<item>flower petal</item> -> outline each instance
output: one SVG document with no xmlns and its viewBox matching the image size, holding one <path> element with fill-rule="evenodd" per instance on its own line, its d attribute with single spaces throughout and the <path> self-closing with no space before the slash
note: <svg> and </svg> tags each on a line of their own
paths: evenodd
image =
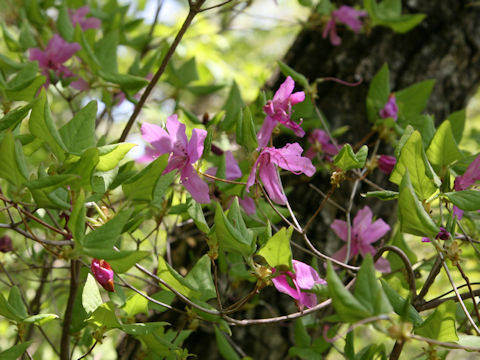
<svg viewBox="0 0 480 360">
<path fill-rule="evenodd" d="M 193 129 L 191 138 L 188 144 L 188 150 L 187 152 L 191 163 L 196 162 L 202 155 L 204 148 L 204 142 L 207 135 L 207 131 L 202 129 Z"/>
<path fill-rule="evenodd" d="M 282 274 L 273 278 L 272 277 L 272 282 L 277 290 L 288 295 L 297 300 L 299 300 L 300 296 L 298 290 L 291 287 L 287 280 L 287 276 Z"/>
<path fill-rule="evenodd" d="M 144 140 L 148 142 L 154 146 L 157 151 L 158 155 L 157 156 L 168 153 L 172 152 L 172 142 L 170 136 L 164 129 L 157 125 L 148 123 L 143 123 L 141 127 L 142 137 Z"/>
<path fill-rule="evenodd" d="M 288 101 L 293 90 L 295 84 L 293 79 L 289 76 L 287 76 L 286 80 L 282 83 L 277 91 L 274 96 L 273 99 L 274 102 L 283 103 Z"/>
<path fill-rule="evenodd" d="M 278 173 L 274 165 L 269 160 L 265 160 L 260 162 L 259 173 L 260 178 L 271 200 L 278 204 L 284 205 L 288 201 L 284 193 L 280 178 Z"/>
<path fill-rule="evenodd" d="M 335 219 L 331 225 L 330 226 L 341 240 L 346 241 L 347 241 L 348 233 L 348 229 L 346 221 Z"/>
<path fill-rule="evenodd" d="M 300 289 L 309 290 L 313 288 L 315 284 L 326 284 L 326 281 L 320 278 L 320 277 L 316 270 L 312 267 L 300 261 L 292 260 L 294 269 L 296 274 L 294 274 L 296 282 Z"/>
<path fill-rule="evenodd" d="M 191 164 L 188 164 L 181 169 L 181 179 L 182 183 L 195 201 L 202 204 L 206 204 L 210 203 L 209 190 L 207 183 L 200 178 Z"/>
<path fill-rule="evenodd" d="M 258 145 L 259 148 L 263 148 L 263 147 L 267 146 L 268 143 L 271 137 L 273 130 L 275 127 L 277 123 L 278 122 L 269 116 L 268 115 L 265 119 L 263 124 L 257 135 Z"/>
<path fill-rule="evenodd" d="M 387 224 L 381 219 L 377 219 L 374 223 L 369 225 L 365 230 L 364 232 L 359 234 L 361 238 L 365 243 L 370 244 L 378 240 L 383 236 L 390 230 L 390 226 Z"/>
</svg>

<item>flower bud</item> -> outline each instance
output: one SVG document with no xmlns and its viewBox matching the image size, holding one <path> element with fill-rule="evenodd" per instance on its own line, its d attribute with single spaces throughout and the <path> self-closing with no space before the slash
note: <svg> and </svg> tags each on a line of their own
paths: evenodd
<svg viewBox="0 0 480 360">
<path fill-rule="evenodd" d="M 0 252 L 6 253 L 11 251 L 13 250 L 11 238 L 7 235 L 0 237 Z"/>
<path fill-rule="evenodd" d="M 381 171 L 387 174 L 390 174 L 393 170 L 394 167 L 396 163 L 396 158 L 392 156 L 384 155 L 380 155 L 379 159 L 378 160 L 378 166 Z"/>
<path fill-rule="evenodd" d="M 388 100 L 383 109 L 381 109 L 379 113 L 380 117 L 384 119 L 388 118 L 392 118 L 396 121 L 398 118 L 398 112 L 399 110 L 396 101 L 395 94 L 391 93 L 388 99 Z"/>
<path fill-rule="evenodd" d="M 107 291 L 114 292 L 114 288 L 113 277 L 114 273 L 109 264 L 105 260 L 93 259 L 91 265 L 91 270 L 95 278 L 100 285 Z"/>
</svg>

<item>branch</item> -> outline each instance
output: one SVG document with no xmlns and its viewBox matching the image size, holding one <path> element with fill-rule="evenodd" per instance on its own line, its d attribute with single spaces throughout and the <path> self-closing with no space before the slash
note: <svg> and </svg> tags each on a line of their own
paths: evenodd
<svg viewBox="0 0 480 360">
<path fill-rule="evenodd" d="M 70 360 L 70 353 L 69 349 L 70 341 L 70 327 L 73 315 L 73 311 L 74 303 L 78 288 L 78 280 L 80 268 L 80 262 L 77 260 L 71 260 L 71 269 L 70 290 L 66 308 L 64 316 L 61 341 L 60 358 L 62 360 Z"/>
</svg>

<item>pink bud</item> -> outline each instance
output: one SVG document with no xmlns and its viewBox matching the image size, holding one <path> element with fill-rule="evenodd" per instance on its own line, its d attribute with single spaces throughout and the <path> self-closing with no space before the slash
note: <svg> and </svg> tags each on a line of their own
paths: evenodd
<svg viewBox="0 0 480 360">
<path fill-rule="evenodd" d="M 0 237 L 0 252 L 6 253 L 11 251 L 13 250 L 11 238 L 7 235 Z"/>
<path fill-rule="evenodd" d="M 387 174 L 390 174 L 393 170 L 394 167 L 396 163 L 396 158 L 392 156 L 384 155 L 380 155 L 379 159 L 378 160 L 378 166 L 381 171 Z"/>
<path fill-rule="evenodd" d="M 91 265 L 91 270 L 95 278 L 102 287 L 106 290 L 110 292 L 115 292 L 114 288 L 113 277 L 114 273 L 109 264 L 105 260 L 93 259 Z"/>
<path fill-rule="evenodd" d="M 384 119 L 388 118 L 392 118 L 396 121 L 398 118 L 398 112 L 399 110 L 396 102 L 396 98 L 394 93 L 393 93 L 389 96 L 388 100 L 383 109 L 381 109 L 379 113 L 380 117 Z"/>
</svg>

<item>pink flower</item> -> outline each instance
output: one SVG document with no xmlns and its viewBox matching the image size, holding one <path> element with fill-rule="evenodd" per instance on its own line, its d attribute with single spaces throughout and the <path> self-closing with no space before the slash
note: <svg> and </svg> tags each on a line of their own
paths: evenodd
<svg viewBox="0 0 480 360">
<path fill-rule="evenodd" d="M 269 100 L 263 108 L 267 115 L 261 128 L 257 136 L 259 149 L 265 147 L 269 141 L 273 130 L 278 122 L 291 129 L 297 136 L 302 137 L 304 136 L 305 132 L 300 126 L 301 125 L 291 120 L 292 106 L 305 100 L 305 95 L 303 91 L 294 93 L 292 93 L 295 85 L 294 81 L 289 75 L 277 91 L 272 100 Z"/>
<path fill-rule="evenodd" d="M 396 158 L 392 156 L 384 155 L 380 155 L 378 159 L 378 166 L 380 170 L 386 174 L 390 174 L 393 170 L 394 167 L 396 163 Z"/>
<path fill-rule="evenodd" d="M 143 139 L 151 144 L 154 148 L 146 148 L 145 155 L 138 159 L 139 162 L 149 162 L 161 155 L 170 153 L 168 164 L 163 173 L 165 174 L 176 169 L 180 169 L 180 178 L 182 183 L 196 201 L 200 203 L 209 203 L 210 201 L 208 185 L 199 176 L 192 165 L 201 157 L 204 147 L 204 141 L 208 132 L 202 129 L 193 129 L 190 141 L 188 141 L 185 131 L 187 127 L 177 120 L 177 115 L 175 114 L 168 117 L 166 125 L 167 132 L 159 126 L 148 123 L 144 123 L 141 128 Z"/>
<path fill-rule="evenodd" d="M 242 173 L 237 161 L 236 160 L 233 155 L 231 151 L 226 151 L 225 154 L 225 166 L 226 164 L 225 173 L 225 178 L 228 180 L 233 180 L 237 179 L 242 176 Z M 214 176 L 217 176 L 217 167 L 211 167 L 205 171 L 206 174 Z"/>
<path fill-rule="evenodd" d="M 50 76 L 49 71 L 52 71 L 56 77 L 61 78 L 61 77 L 66 78 L 75 76 L 63 63 L 70 59 L 81 47 L 78 43 L 69 43 L 63 40 L 58 34 L 54 34 L 44 51 L 38 48 L 33 48 L 29 49 L 29 61 L 38 61 L 39 66 L 42 70 L 42 75 L 46 76 L 46 82 L 44 86 L 48 87 L 50 80 Z"/>
<path fill-rule="evenodd" d="M 337 9 L 332 12 L 330 19 L 326 25 L 322 35 L 325 40 L 329 34 L 331 45 L 337 46 L 341 44 L 341 38 L 337 35 L 336 30 L 336 20 L 344 24 L 350 28 L 356 33 L 360 31 L 363 25 L 363 24 L 359 18 L 367 16 L 367 12 L 357 10 L 349 6 L 344 5 Z"/>
<path fill-rule="evenodd" d="M 388 100 L 383 109 L 382 108 L 379 112 L 380 117 L 384 119 L 388 118 L 392 118 L 396 121 L 398 118 L 398 107 L 396 103 L 396 98 L 394 93 L 390 94 Z"/>
<path fill-rule="evenodd" d="M 368 253 L 374 255 L 377 251 L 371 244 L 378 240 L 390 230 L 390 226 L 381 219 L 378 219 L 372 223 L 372 213 L 369 207 L 366 206 L 358 212 L 354 219 L 352 228 L 351 229 L 351 244 L 349 261 L 354 256 L 360 253 L 363 257 Z M 336 219 L 331 225 L 331 227 L 334 231 L 343 241 L 347 242 L 348 227 L 346 222 L 341 220 Z M 376 269 L 383 272 L 390 272 L 390 267 L 389 262 L 383 258 L 379 258 L 375 264 Z M 348 243 L 339 250 L 332 257 L 342 262 L 346 260 L 348 245 Z"/>
<path fill-rule="evenodd" d="M 440 231 L 439 232 L 435 237 L 436 240 L 448 240 L 450 236 L 450 234 L 444 227 L 440 227 Z M 431 242 L 431 240 L 427 237 L 423 237 L 422 240 L 422 242 Z"/>
<path fill-rule="evenodd" d="M 253 215 L 256 213 L 256 209 L 255 202 L 252 198 L 246 195 L 242 198 L 239 198 L 239 203 L 242 207 L 247 215 Z"/>
<path fill-rule="evenodd" d="M 297 302 L 300 309 L 305 307 L 310 308 L 317 304 L 317 296 L 313 293 L 304 292 L 301 290 L 310 290 L 317 284 L 327 285 L 327 282 L 320 277 L 315 269 L 304 263 L 296 260 L 292 260 L 294 270 L 294 274 L 290 271 L 284 272 L 272 279 L 273 284 L 277 290 L 294 298 Z M 293 282 L 294 287 L 291 286 L 286 276 Z"/>
<path fill-rule="evenodd" d="M 114 284 L 113 279 L 114 273 L 109 264 L 105 260 L 101 259 L 102 260 L 96 259 L 92 259 L 91 266 L 91 270 L 95 278 L 100 285 L 106 290 L 110 292 L 114 292 Z"/>
<path fill-rule="evenodd" d="M 265 147 L 260 154 L 253 167 L 247 181 L 247 193 L 255 181 L 255 175 L 258 169 L 259 176 L 271 200 L 279 204 L 286 204 L 287 200 L 275 165 L 298 174 L 303 173 L 311 177 L 315 172 L 315 168 L 312 164 L 310 159 L 300 156 L 303 150 L 297 142 L 292 144 L 288 144 L 282 148 L 278 149 L 271 147 Z"/>
<path fill-rule="evenodd" d="M 464 174 L 455 178 L 454 187 L 455 191 L 459 191 L 466 190 L 480 180 L 480 153 L 474 160 L 467 168 Z M 453 215 L 456 216 L 459 220 L 462 219 L 464 211 L 457 207 L 458 206 L 453 206 Z"/>
<path fill-rule="evenodd" d="M 326 154 L 328 160 L 329 156 L 328 155 L 336 155 L 338 152 L 337 148 L 330 141 L 328 134 L 324 131 L 320 129 L 314 129 L 308 138 L 308 142 L 313 145 L 306 151 L 305 156 L 310 159 L 314 158 L 316 153 L 322 153 Z"/>
<path fill-rule="evenodd" d="M 83 31 L 90 29 L 97 29 L 101 27 L 101 22 L 99 19 L 92 17 L 86 18 L 86 16 L 90 10 L 88 5 L 81 7 L 76 10 L 69 9 L 68 12 L 70 20 L 74 27 L 79 24 Z"/>
</svg>

